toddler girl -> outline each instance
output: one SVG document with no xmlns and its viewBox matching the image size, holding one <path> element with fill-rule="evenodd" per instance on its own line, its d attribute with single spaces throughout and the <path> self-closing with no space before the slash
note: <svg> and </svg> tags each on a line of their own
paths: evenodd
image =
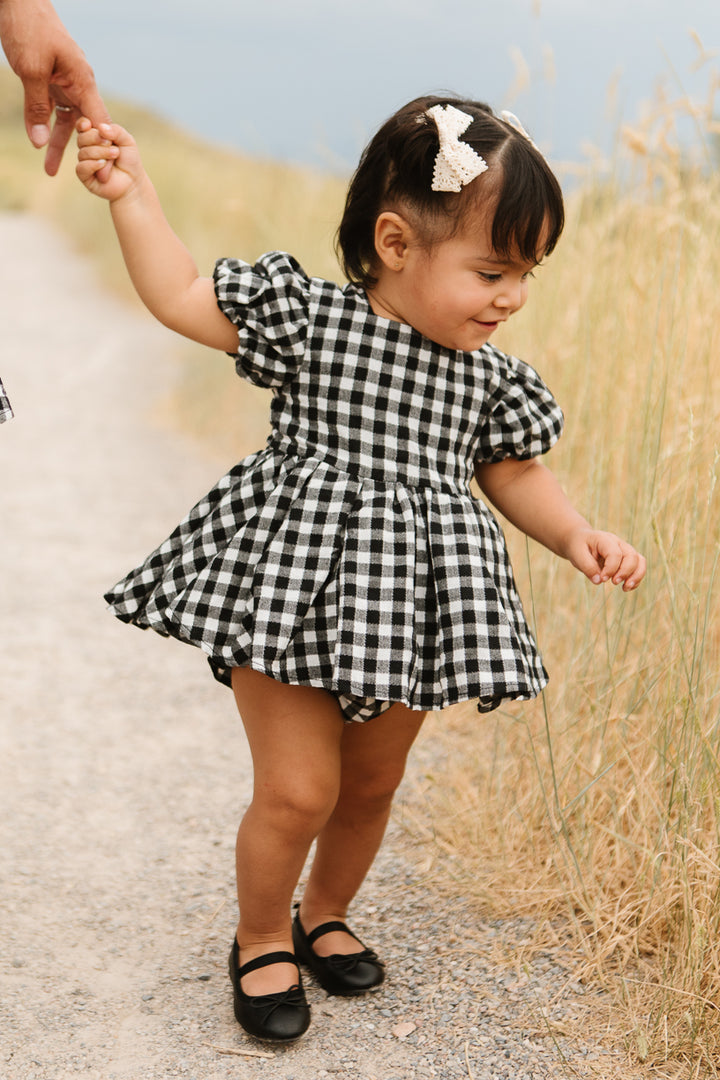
<svg viewBox="0 0 720 1080">
<path fill-rule="evenodd" d="M 290 255 L 274 251 L 253 265 L 226 257 L 206 279 L 168 225 L 131 137 L 121 127 L 80 121 L 78 175 L 91 192 L 108 199 L 130 276 L 147 307 L 166 325 L 196 341 L 233 354 L 241 375 L 274 391 L 267 447 L 236 465 L 190 513 L 166 541 L 107 595 L 118 618 L 201 647 L 217 678 L 233 688 L 254 760 L 254 795 L 237 835 L 237 870 L 240 919 L 229 960 L 236 1018 L 249 1034 L 287 1042 L 304 1033 L 310 1020 L 297 962 L 309 968 L 329 993 L 355 995 L 380 986 L 384 963 L 345 926 L 346 911 L 379 849 L 393 796 L 426 711 L 472 698 L 486 711 L 506 700 L 538 695 L 547 678 L 524 617 L 499 524 L 468 487 L 473 473 L 485 497 L 516 526 L 571 562 L 595 583 L 610 581 L 632 591 L 645 575 L 644 560 L 628 543 L 591 527 L 572 506 L 539 458 L 561 434 L 561 410 L 533 368 L 488 344 L 493 331 L 525 303 L 533 269 L 555 246 L 563 226 L 562 193 L 546 161 L 512 117 L 502 119 L 480 102 L 426 97 L 400 108 L 371 141 L 351 183 L 338 238 L 347 286 L 309 277 Z M 304 896 L 291 922 L 291 897 L 313 840 L 318 841 Z"/>
</svg>

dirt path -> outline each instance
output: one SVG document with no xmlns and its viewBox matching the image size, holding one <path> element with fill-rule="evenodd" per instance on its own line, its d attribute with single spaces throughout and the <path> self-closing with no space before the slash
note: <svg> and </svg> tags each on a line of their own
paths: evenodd
<svg viewBox="0 0 720 1080">
<path fill-rule="evenodd" d="M 3 1080 L 63 1080 L 67 1077 L 210 1080 L 229 1076 L 297 1080 L 334 1076 L 365 1080 L 408 1080 L 415 1077 L 532 1078 L 565 1075 L 564 1058 L 572 1058 L 577 1075 L 600 1076 L 604 1055 L 547 1033 L 584 1000 L 555 958 L 543 958 L 521 977 L 493 963 L 524 932 L 521 924 L 472 926 L 461 904 L 438 911 L 432 892 L 402 853 L 396 829 L 360 899 L 354 925 L 389 958 L 393 974 L 385 990 L 363 1006 L 309 989 L 315 1019 L 309 1035 L 292 1049 L 271 1052 L 244 1038 L 233 1018 L 225 964 L 236 916 L 232 875 L 234 832 L 250 788 L 249 758 L 230 694 L 214 682 L 200 653 L 121 625 L 105 613 L 102 591 L 149 550 L 221 473 L 223 464 L 202 458 L 196 446 L 153 423 L 153 415 L 175 374 L 174 338 L 138 310 L 121 305 L 96 286 L 91 266 L 45 225 L 26 217 L 0 216 L 1 367 L 17 418 L 0 428 L 0 778 L 2 833 L 0 1076 Z"/>
<path fill-rule="evenodd" d="M 0 219 L 3 369 L 17 418 L 2 426 L 0 504 L 0 707 L 1 727 L 0 788 L 3 794 L 3 924 L 11 933 L 3 974 L 11 1016 L 1 1024 L 7 1076 L 63 1077 L 95 1063 L 98 1075 L 148 1076 L 144 1031 L 157 1026 L 148 1005 L 174 977 L 196 979 L 208 969 L 196 931 L 207 912 L 231 898 L 232 831 L 227 826 L 246 798 L 250 768 L 229 695 L 213 684 L 201 654 L 123 626 L 105 613 L 102 591 L 161 537 L 220 472 L 216 462 L 202 461 L 196 448 L 150 425 L 149 416 L 171 377 L 173 338 L 140 313 L 124 307 L 97 289 L 89 264 L 71 255 L 65 242 L 37 221 L 8 217 Z M 233 921 L 229 906 L 220 919 L 224 927 Z M 208 986 L 199 981 L 196 988 L 207 998 Z"/>
</svg>

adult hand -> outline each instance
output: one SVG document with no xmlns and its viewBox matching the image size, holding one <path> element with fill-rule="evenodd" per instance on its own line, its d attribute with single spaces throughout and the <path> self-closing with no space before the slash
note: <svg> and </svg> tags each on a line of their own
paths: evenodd
<svg viewBox="0 0 720 1080">
<path fill-rule="evenodd" d="M 109 115 L 96 86 L 92 70 L 80 48 L 69 35 L 49 0 L 0 0 L 0 39 L 9 64 L 23 83 L 25 94 L 25 125 L 30 140 L 37 149 L 46 146 L 45 170 L 51 177 L 57 173 L 67 143 L 80 116 L 88 116 L 95 126 L 110 120 Z M 51 131 L 50 124 L 54 108 L 55 120 Z"/>
</svg>

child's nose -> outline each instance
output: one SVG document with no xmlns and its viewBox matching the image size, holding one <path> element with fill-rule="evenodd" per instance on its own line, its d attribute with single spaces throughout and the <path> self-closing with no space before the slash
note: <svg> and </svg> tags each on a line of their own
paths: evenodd
<svg viewBox="0 0 720 1080">
<path fill-rule="evenodd" d="M 524 304 L 526 297 L 525 283 L 519 279 L 517 280 L 504 280 L 501 284 L 494 302 L 497 307 L 510 310 L 512 312 L 519 310 Z"/>
</svg>

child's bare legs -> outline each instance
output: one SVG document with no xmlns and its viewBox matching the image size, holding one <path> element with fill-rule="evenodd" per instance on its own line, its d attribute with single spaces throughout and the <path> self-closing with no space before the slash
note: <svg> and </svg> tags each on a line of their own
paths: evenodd
<svg viewBox="0 0 720 1080">
<path fill-rule="evenodd" d="M 398 705 L 365 725 L 345 725 L 335 698 L 320 689 L 285 685 L 249 669 L 234 669 L 233 685 L 252 753 L 255 773 L 253 801 L 240 825 L 237 848 L 238 894 L 241 915 L 237 933 L 242 963 L 275 950 L 293 950 L 289 905 L 313 838 L 318 837 L 317 852 L 300 916 L 307 931 L 329 918 L 341 918 L 368 871 L 382 839 L 395 789 L 401 779 L 407 754 L 424 718 Z M 286 988 L 298 979 L 291 965 L 274 965 L 245 975 L 241 984 L 247 994 L 272 993 Z M 317 951 L 357 952 L 357 941 L 348 935 L 334 934 L 318 940 Z"/>
<path fill-rule="evenodd" d="M 277 950 L 293 952 L 290 910 L 292 896 L 312 841 L 330 816 L 337 801 L 340 778 L 340 743 L 344 725 L 337 703 L 330 695 L 314 688 L 286 685 L 245 667 L 233 670 L 233 688 L 250 746 L 254 770 L 253 799 L 239 827 L 236 852 L 240 919 L 237 932 L 241 965 L 251 959 Z M 253 971 L 241 980 L 244 992 L 254 995 L 277 992 L 297 982 L 297 971 L 288 964 L 279 964 Z"/>
<path fill-rule="evenodd" d="M 348 906 L 360 887 L 380 847 L 389 817 L 394 794 L 403 776 L 408 753 L 421 727 L 425 714 L 396 705 L 366 724 L 352 723 L 344 725 L 341 741 L 341 780 L 339 797 L 331 816 L 318 836 L 315 856 L 300 909 L 300 920 L 307 934 L 322 923 L 335 920 L 344 921 Z M 332 932 L 319 938 L 312 947 L 319 956 L 358 951 L 357 940 L 348 935 Z"/>
</svg>

